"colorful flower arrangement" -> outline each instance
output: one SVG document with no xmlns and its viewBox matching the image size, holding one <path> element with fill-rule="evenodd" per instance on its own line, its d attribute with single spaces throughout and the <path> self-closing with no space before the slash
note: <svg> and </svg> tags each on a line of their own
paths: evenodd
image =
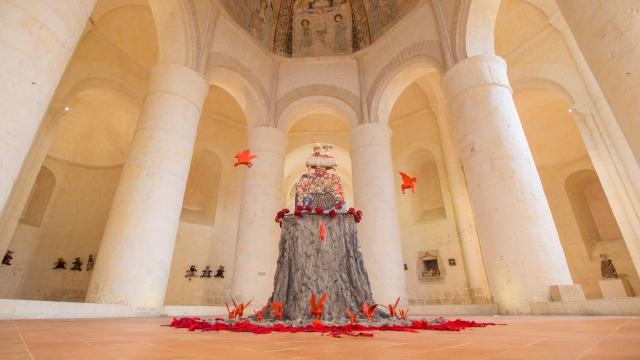
<svg viewBox="0 0 640 360">
<path fill-rule="evenodd" d="M 293 215 L 297 217 L 301 217 L 305 214 L 316 215 L 321 215 L 325 214 L 325 210 L 321 207 L 314 208 L 310 205 L 303 206 L 299 205 L 294 209 Z M 362 220 L 363 212 L 352 207 L 346 212 L 349 216 L 353 216 L 356 223 L 358 223 Z M 344 203 L 336 203 L 336 205 L 326 213 L 330 218 L 335 218 L 343 207 Z M 291 212 L 288 208 L 284 208 L 278 212 L 275 218 L 275 222 L 282 226 L 282 219 Z"/>
</svg>

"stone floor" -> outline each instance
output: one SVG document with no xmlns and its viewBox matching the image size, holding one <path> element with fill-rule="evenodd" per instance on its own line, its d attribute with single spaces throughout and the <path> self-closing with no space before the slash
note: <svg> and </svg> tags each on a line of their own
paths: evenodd
<svg viewBox="0 0 640 360">
<path fill-rule="evenodd" d="M 250 359 L 255 360 L 278 359 L 404 359 L 640 359 L 640 317 L 466 317 L 477 321 L 498 322 L 507 325 L 453 332 L 424 331 L 417 333 L 376 332 L 374 338 L 332 338 L 313 333 L 257 335 L 223 332 L 193 333 L 186 330 L 159 326 L 169 322 L 169 318 L 142 318 L 87 320 L 38 320 L 0 321 L 0 359 L 69 359 Z"/>
</svg>

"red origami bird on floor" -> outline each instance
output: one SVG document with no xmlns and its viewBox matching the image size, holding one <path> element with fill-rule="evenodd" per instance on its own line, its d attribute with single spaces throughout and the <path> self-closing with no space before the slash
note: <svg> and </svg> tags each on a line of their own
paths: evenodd
<svg viewBox="0 0 640 360">
<path fill-rule="evenodd" d="M 241 303 L 237 304 L 233 298 L 232 297 L 232 301 L 234 305 L 234 310 L 235 314 L 238 319 L 242 319 L 244 311 L 251 303 L 253 301 L 251 300 L 245 304 Z"/>
<path fill-rule="evenodd" d="M 417 177 L 412 177 L 402 172 L 398 173 L 402 176 L 403 182 L 401 186 L 402 194 L 405 194 L 405 190 L 410 189 L 412 190 L 412 193 L 415 193 L 415 184 L 417 181 Z"/>
<path fill-rule="evenodd" d="M 374 304 L 370 306 L 365 302 L 362 306 L 361 309 L 363 313 L 366 317 L 369 320 L 373 320 L 373 315 L 375 314 L 375 310 L 378 305 L 379 304 Z"/>
<path fill-rule="evenodd" d="M 245 165 L 250 168 L 254 165 L 252 164 L 251 160 L 252 160 L 258 156 L 256 155 L 251 154 L 249 149 L 246 149 L 241 152 L 240 152 L 235 155 L 236 161 L 234 165 L 234 167 L 238 166 L 239 165 Z"/>
<path fill-rule="evenodd" d="M 393 305 L 389 304 L 389 305 L 385 307 L 387 308 L 391 317 L 397 317 L 397 309 L 400 298 L 401 297 L 398 297 Z"/>
<path fill-rule="evenodd" d="M 312 292 L 312 295 L 310 301 L 310 317 L 312 317 L 316 316 L 316 319 L 319 320 L 321 319 L 323 312 L 323 305 L 326 299 L 326 292 L 323 292 L 318 302 L 316 304 L 316 300 L 315 293 Z"/>
<path fill-rule="evenodd" d="M 355 324 L 357 321 L 356 313 L 356 315 L 352 314 L 349 308 L 345 308 L 347 314 L 350 320 L 351 325 L 352 324 Z"/>
<path fill-rule="evenodd" d="M 236 316 L 235 310 L 230 310 L 228 305 L 226 302 L 225 304 L 228 311 L 228 318 L 230 319 L 234 319 Z"/>
<path fill-rule="evenodd" d="M 262 322 L 264 318 L 264 314 L 265 315 L 268 308 L 268 305 L 266 305 L 261 309 L 263 310 L 258 311 L 254 310 L 254 312 L 256 316 L 256 321 L 258 322 Z"/>
<path fill-rule="evenodd" d="M 399 309 L 400 317 L 402 320 L 407 320 L 407 316 L 409 311 L 409 309 Z"/>
<path fill-rule="evenodd" d="M 283 320 L 283 304 L 279 302 L 272 302 L 271 305 L 272 310 L 272 314 L 275 320 L 276 319 Z"/>
</svg>

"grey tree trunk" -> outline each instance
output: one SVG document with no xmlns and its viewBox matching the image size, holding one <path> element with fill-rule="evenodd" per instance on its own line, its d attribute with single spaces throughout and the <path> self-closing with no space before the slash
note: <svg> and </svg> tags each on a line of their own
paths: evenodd
<svg viewBox="0 0 640 360">
<path fill-rule="evenodd" d="M 282 230 L 279 248 L 279 256 L 274 281 L 274 290 L 271 300 L 284 303 L 284 320 L 300 320 L 309 318 L 309 301 L 313 291 L 318 299 L 323 292 L 327 293 L 324 309 L 323 320 L 335 320 L 347 318 L 345 308 L 349 307 L 352 313 L 357 312 L 365 301 L 369 304 L 374 304 L 370 284 L 359 247 L 356 224 L 354 218 L 346 214 L 338 214 L 334 219 L 325 214 L 320 216 L 305 214 L 301 217 L 287 216 L 282 220 Z M 326 236 L 323 242 L 320 237 L 320 221 L 325 222 Z"/>
</svg>

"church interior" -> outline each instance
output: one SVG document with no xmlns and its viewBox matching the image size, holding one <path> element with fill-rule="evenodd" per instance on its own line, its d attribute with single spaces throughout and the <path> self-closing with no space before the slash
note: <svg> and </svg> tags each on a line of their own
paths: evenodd
<svg viewBox="0 0 640 360">
<path fill-rule="evenodd" d="M 0 253 L 0 359 L 322 359 L 326 358 L 489 359 L 640 359 L 640 1 L 631 0 L 7 0 L 0 2 Z M 291 333 L 266 334 L 261 312 L 272 326 L 292 326 Z M 276 303 L 284 304 L 278 320 Z"/>
</svg>

